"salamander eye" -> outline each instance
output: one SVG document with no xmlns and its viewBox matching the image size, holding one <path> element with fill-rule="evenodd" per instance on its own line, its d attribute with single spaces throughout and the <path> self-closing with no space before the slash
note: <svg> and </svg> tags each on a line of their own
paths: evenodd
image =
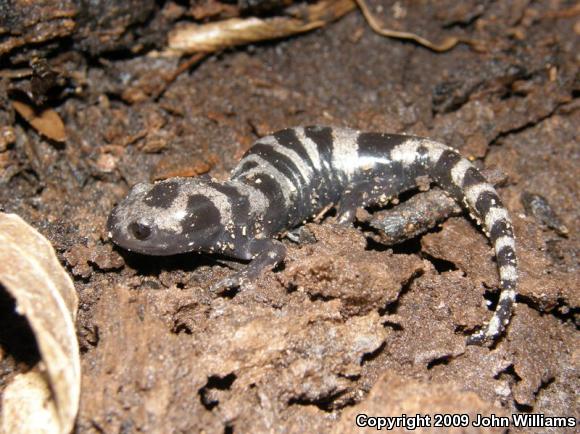
<svg viewBox="0 0 580 434">
<path fill-rule="evenodd" d="M 143 241 L 149 238 L 151 234 L 151 227 L 143 223 L 137 222 L 132 222 L 128 227 L 129 230 L 136 239 Z"/>
</svg>

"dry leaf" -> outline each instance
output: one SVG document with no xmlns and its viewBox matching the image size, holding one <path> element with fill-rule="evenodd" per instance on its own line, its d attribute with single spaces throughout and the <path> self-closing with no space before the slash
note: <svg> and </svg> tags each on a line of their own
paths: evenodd
<svg viewBox="0 0 580 434">
<path fill-rule="evenodd" d="M 26 317 L 35 335 L 42 359 L 50 391 L 49 404 L 55 406 L 57 418 L 55 422 L 59 428 L 59 433 L 66 434 L 72 430 L 78 409 L 80 392 L 80 359 L 77 339 L 74 326 L 78 300 L 72 281 L 58 261 L 51 245 L 42 235 L 16 215 L 0 213 L 0 282 L 15 300 L 18 313 Z M 13 392 L 19 388 L 13 383 L 6 388 L 13 393 L 4 394 L 2 405 L 2 432 L 35 433 L 37 414 L 24 414 L 25 410 L 32 410 L 33 406 L 24 408 L 10 399 L 19 400 L 26 392 L 38 398 L 42 395 L 42 389 L 37 387 L 37 381 L 28 379 L 32 389 L 28 391 Z M 22 378 L 16 377 L 14 381 L 25 382 Z M 18 420 L 22 425 L 13 426 Z M 14 410 L 18 414 L 10 414 Z"/>
<path fill-rule="evenodd" d="M 43 135 L 55 141 L 62 142 L 67 138 L 64 124 L 57 112 L 50 108 L 46 108 L 38 112 L 33 106 L 18 100 L 12 100 L 13 107 L 33 128 Z"/>
<path fill-rule="evenodd" d="M 304 32 L 321 27 L 353 10 L 356 6 L 352 0 L 322 0 L 305 8 L 303 12 L 303 18 L 283 17 L 276 17 L 263 19 L 252 17 L 244 19 L 234 18 L 200 25 L 196 24 L 188 24 L 180 27 L 171 32 L 168 37 L 168 49 L 165 54 L 170 55 L 199 52 L 213 52 L 228 47 L 284 37 Z"/>
</svg>

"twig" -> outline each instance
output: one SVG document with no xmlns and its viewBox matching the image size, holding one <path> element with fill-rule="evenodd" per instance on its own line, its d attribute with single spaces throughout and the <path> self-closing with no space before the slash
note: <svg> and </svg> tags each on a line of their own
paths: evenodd
<svg viewBox="0 0 580 434">
<path fill-rule="evenodd" d="M 194 54 L 188 59 L 182 62 L 164 81 L 163 85 L 152 97 L 153 100 L 158 101 L 164 94 L 169 87 L 180 75 L 205 58 L 209 54 L 204 52 Z"/>
<path fill-rule="evenodd" d="M 442 43 L 436 44 L 420 36 L 413 33 L 383 28 L 377 21 L 370 11 L 365 0 L 355 0 L 362 12 L 369 26 L 377 33 L 383 36 L 399 39 L 407 40 L 411 40 L 436 52 L 443 52 L 451 49 L 460 43 L 465 43 L 471 46 L 477 51 L 482 51 L 482 44 L 477 41 L 452 36 L 446 37 Z"/>
</svg>

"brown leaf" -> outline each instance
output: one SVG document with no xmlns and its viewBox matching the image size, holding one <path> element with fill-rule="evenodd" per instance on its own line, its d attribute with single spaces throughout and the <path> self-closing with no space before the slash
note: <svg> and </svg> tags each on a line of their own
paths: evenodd
<svg viewBox="0 0 580 434">
<path fill-rule="evenodd" d="M 18 100 L 12 100 L 13 107 L 33 128 L 43 135 L 53 140 L 60 142 L 64 142 L 67 138 L 64 124 L 57 112 L 50 108 L 46 108 L 38 112 L 33 106 Z"/>
</svg>

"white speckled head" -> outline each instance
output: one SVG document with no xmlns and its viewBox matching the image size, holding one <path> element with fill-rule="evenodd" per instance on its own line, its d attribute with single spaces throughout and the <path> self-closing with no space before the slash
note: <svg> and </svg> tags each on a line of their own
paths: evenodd
<svg viewBox="0 0 580 434">
<path fill-rule="evenodd" d="M 174 178 L 152 184 L 144 183 L 135 185 L 126 197 L 115 208 L 109 217 L 107 224 L 109 235 L 116 244 L 128 250 L 151 255 L 169 255 L 193 251 L 209 251 L 223 228 L 222 220 L 232 214 L 228 198 L 213 188 L 210 180 L 196 178 Z"/>
</svg>

